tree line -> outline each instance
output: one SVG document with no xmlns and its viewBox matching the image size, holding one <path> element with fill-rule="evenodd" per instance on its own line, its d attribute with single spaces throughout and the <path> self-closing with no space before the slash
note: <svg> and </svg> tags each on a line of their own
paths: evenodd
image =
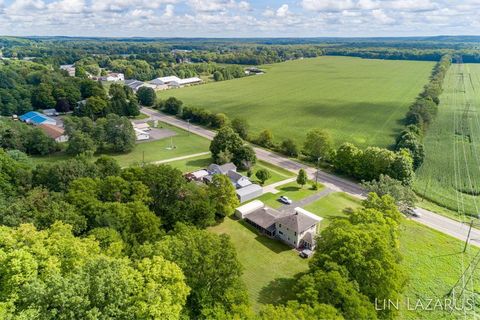
<svg viewBox="0 0 480 320">
<path fill-rule="evenodd" d="M 431 123 L 434 119 L 438 111 L 438 107 L 444 79 L 451 64 L 451 56 L 445 54 L 435 66 L 432 72 L 429 82 L 410 107 L 405 118 L 406 127 L 397 137 L 395 143 L 395 149 L 398 150 L 404 149 L 409 150 L 412 156 L 415 170 L 421 166 L 425 157 L 425 151 L 422 142 L 423 136 Z"/>
</svg>

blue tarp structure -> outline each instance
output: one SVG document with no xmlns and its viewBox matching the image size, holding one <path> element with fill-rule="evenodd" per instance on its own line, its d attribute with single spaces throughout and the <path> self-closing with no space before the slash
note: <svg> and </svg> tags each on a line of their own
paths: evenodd
<svg viewBox="0 0 480 320">
<path fill-rule="evenodd" d="M 56 120 L 38 112 L 34 111 L 31 111 L 19 117 L 20 120 L 25 122 L 30 123 L 35 125 L 48 124 L 56 125 Z"/>
</svg>

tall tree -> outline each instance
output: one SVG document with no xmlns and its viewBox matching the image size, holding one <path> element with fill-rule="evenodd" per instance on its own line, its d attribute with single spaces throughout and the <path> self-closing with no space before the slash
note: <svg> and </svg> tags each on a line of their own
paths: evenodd
<svg viewBox="0 0 480 320">
<path fill-rule="evenodd" d="M 237 197 L 235 188 L 232 184 L 230 179 L 225 175 L 214 175 L 212 182 L 209 186 L 209 193 L 213 203 L 215 204 L 216 210 L 217 215 L 224 217 L 232 215 L 240 203 Z"/>
<path fill-rule="evenodd" d="M 329 160 L 331 155 L 332 147 L 333 145 L 332 140 L 328 132 L 324 130 L 317 129 L 313 129 L 307 133 L 303 148 L 303 152 L 313 161 L 317 161 L 319 157 L 324 160 Z"/>
<path fill-rule="evenodd" d="M 156 94 L 154 90 L 154 89 L 147 87 L 140 87 L 137 92 L 138 101 L 143 105 L 146 106 L 152 106 L 155 104 L 156 98 Z"/>
</svg>

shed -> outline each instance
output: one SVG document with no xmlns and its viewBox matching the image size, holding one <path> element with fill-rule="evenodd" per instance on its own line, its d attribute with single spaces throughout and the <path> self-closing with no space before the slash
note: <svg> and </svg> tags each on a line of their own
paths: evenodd
<svg viewBox="0 0 480 320">
<path fill-rule="evenodd" d="M 237 196 L 241 204 L 242 203 L 251 200 L 260 196 L 263 194 L 263 188 L 260 186 L 256 184 L 251 184 L 247 186 L 236 190 Z"/>
<path fill-rule="evenodd" d="M 263 202 L 259 200 L 255 200 L 239 207 L 235 210 L 235 216 L 240 219 L 246 218 L 245 217 L 245 216 L 257 210 L 261 209 L 265 206 Z"/>
<path fill-rule="evenodd" d="M 53 139 L 57 142 L 64 142 L 68 141 L 68 137 L 65 133 L 64 129 L 54 125 L 48 124 L 42 124 L 38 127 L 43 131 L 50 137 Z"/>
</svg>

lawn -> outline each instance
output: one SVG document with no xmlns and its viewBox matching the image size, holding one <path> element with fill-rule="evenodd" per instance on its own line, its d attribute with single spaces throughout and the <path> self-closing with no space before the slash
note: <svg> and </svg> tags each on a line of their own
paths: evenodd
<svg viewBox="0 0 480 320">
<path fill-rule="evenodd" d="M 289 299 L 295 299 L 291 295 L 291 289 L 295 282 L 295 276 L 308 269 L 307 260 L 301 259 L 295 251 L 281 242 L 260 235 L 251 227 L 247 224 L 227 217 L 223 223 L 210 229 L 212 231 L 219 234 L 228 234 L 234 244 L 237 251 L 238 257 L 244 269 L 242 277 L 248 289 L 250 301 L 256 311 L 263 304 L 276 304 L 287 301 Z"/>
<path fill-rule="evenodd" d="M 324 186 L 320 184 L 317 190 L 313 190 L 309 184 L 303 187 L 299 186 L 296 182 L 291 182 L 280 186 L 276 188 L 279 192 L 278 194 L 266 193 L 256 199 L 264 202 L 268 206 L 274 208 L 279 208 L 285 204 L 278 201 L 279 196 L 286 196 L 295 202 L 303 199 L 322 191 L 324 188 Z"/>
<path fill-rule="evenodd" d="M 434 122 L 429 128 L 424 139 L 426 158 L 424 163 L 417 173 L 414 186 L 417 193 L 430 200 L 454 211 L 462 218 L 464 214 L 469 215 L 478 215 L 480 206 L 480 121 L 478 115 L 480 111 L 480 96 L 476 90 L 480 90 L 480 65 L 472 64 L 453 64 L 446 76 L 443 93 L 440 97 L 441 102 L 438 109 L 438 114 Z"/>
<path fill-rule="evenodd" d="M 284 169 L 262 161 L 258 161 L 252 169 L 252 173 L 251 180 L 254 182 L 259 183 L 258 179 L 255 177 L 255 173 L 260 169 L 264 169 L 268 170 L 271 174 L 271 178 L 269 179 L 265 182 L 265 186 L 271 184 L 275 183 L 294 177 L 295 175 L 291 172 Z M 245 170 L 244 172 L 243 170 L 242 174 L 246 174 Z"/>
<path fill-rule="evenodd" d="M 162 127 L 176 132 L 178 134 L 171 139 L 169 138 L 149 142 L 145 142 L 137 144 L 132 152 L 125 154 L 108 154 L 115 158 L 121 166 L 128 166 L 142 163 L 144 161 L 147 163 L 195 154 L 209 151 L 210 141 L 197 135 L 189 134 L 185 131 L 169 125 L 162 123 Z M 59 153 L 53 155 L 42 157 L 32 157 L 33 163 L 48 163 L 54 161 L 64 160 L 71 157 L 63 153 Z M 173 143 L 175 147 L 174 149 L 167 148 Z M 96 159 L 101 155 L 95 155 Z"/>
<path fill-rule="evenodd" d="M 412 301 L 419 299 L 443 299 L 460 276 L 462 271 L 472 259 L 479 250 L 474 247 L 470 247 L 465 254 L 461 253 L 463 249 L 463 242 L 410 220 L 405 220 L 400 227 L 400 245 L 403 258 L 402 264 L 410 277 L 406 287 L 402 301 L 404 303 L 408 299 Z M 304 208 L 324 218 L 321 228 L 325 228 L 335 217 L 346 216 L 344 209 L 360 207 L 360 201 L 343 193 L 333 193 Z M 463 316 L 463 312 L 456 312 L 452 313 L 437 311 L 410 311 L 405 304 L 400 309 L 400 319 L 456 319 Z M 474 276 L 474 281 L 478 283 L 480 275 L 477 270 Z"/>
<path fill-rule="evenodd" d="M 355 209 L 361 206 L 360 200 L 349 195 L 344 193 L 339 192 L 335 192 L 328 195 L 304 207 L 305 209 L 325 219 L 321 222 L 320 229 L 321 230 L 328 226 L 332 220 L 336 217 L 344 217 L 345 215 L 344 210 L 350 208 Z"/>
<path fill-rule="evenodd" d="M 183 101 L 186 106 L 200 107 L 216 112 L 225 112 L 230 118 L 239 117 L 247 119 L 254 134 L 264 129 L 271 129 L 277 142 L 285 138 L 292 138 L 302 143 L 307 130 L 313 128 L 322 128 L 328 130 L 337 144 L 347 141 L 364 147 L 374 145 L 385 147 L 392 144 L 396 135 L 403 127 L 401 122 L 407 111 L 409 106 L 427 82 L 433 66 L 432 62 L 373 60 L 348 57 L 323 57 L 299 60 L 263 66 L 267 74 L 179 89 L 160 93 L 161 98 L 175 96 Z"/>
</svg>

